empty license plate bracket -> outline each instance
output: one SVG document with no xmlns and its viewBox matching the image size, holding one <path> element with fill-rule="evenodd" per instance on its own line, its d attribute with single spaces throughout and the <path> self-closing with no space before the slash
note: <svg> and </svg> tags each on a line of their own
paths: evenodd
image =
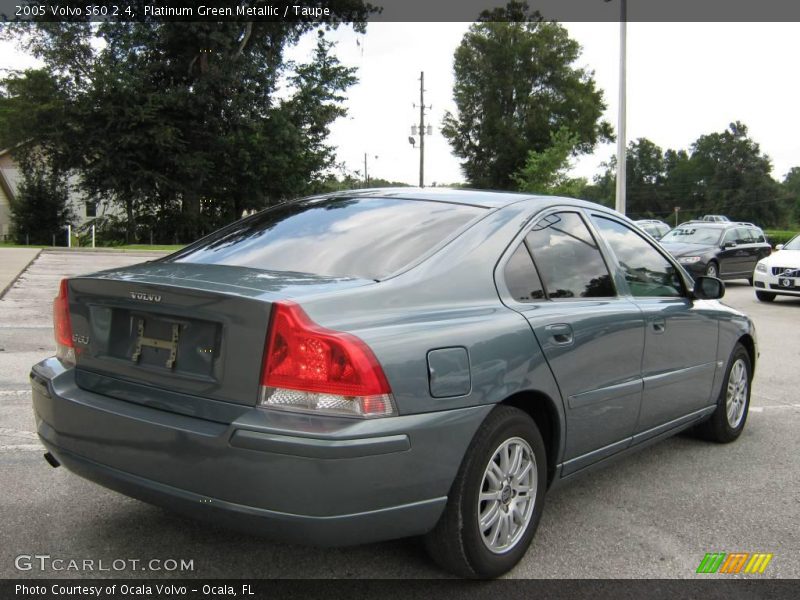
<svg viewBox="0 0 800 600">
<path fill-rule="evenodd" d="M 137 318 L 137 335 L 133 353 L 130 359 L 137 365 L 141 357 L 143 347 L 149 347 L 157 349 L 164 349 L 169 350 L 169 355 L 165 363 L 165 367 L 170 370 L 174 369 L 177 357 L 178 344 L 180 335 L 180 325 L 176 323 L 171 324 L 171 339 L 165 339 L 145 336 L 145 322 L 143 318 Z"/>
</svg>

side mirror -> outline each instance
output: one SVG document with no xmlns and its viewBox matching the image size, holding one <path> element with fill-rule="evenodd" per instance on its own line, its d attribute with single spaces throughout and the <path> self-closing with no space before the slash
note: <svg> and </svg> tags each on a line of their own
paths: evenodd
<svg viewBox="0 0 800 600">
<path fill-rule="evenodd" d="M 779 244 L 775 246 L 775 250 L 778 251 L 783 249 L 784 248 L 784 244 Z"/>
<path fill-rule="evenodd" d="M 699 276 L 695 281 L 693 291 L 694 298 L 704 300 L 708 300 L 719 299 L 723 297 L 725 293 L 725 285 L 720 279 L 713 277 Z"/>
<path fill-rule="evenodd" d="M 735 241 L 730 241 L 723 243 L 722 247 L 723 249 L 732 248 L 736 247 L 737 245 Z"/>
</svg>

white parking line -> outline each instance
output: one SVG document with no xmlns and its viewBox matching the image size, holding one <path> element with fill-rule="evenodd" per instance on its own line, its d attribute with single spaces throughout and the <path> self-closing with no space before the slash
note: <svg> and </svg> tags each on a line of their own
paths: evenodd
<svg viewBox="0 0 800 600">
<path fill-rule="evenodd" d="M 35 432 L 22 430 L 18 430 L 7 428 L 0 428 L 0 436 L 5 436 L 12 437 L 35 440 L 39 438 Z"/>
<path fill-rule="evenodd" d="M 0 452 L 41 452 L 45 448 L 40 444 L 0 444 Z"/>
<path fill-rule="evenodd" d="M 39 444 L 18 444 L 14 445 L 0 445 L 0 452 L 27 451 L 40 451 L 45 450 L 43 446 Z"/>
</svg>

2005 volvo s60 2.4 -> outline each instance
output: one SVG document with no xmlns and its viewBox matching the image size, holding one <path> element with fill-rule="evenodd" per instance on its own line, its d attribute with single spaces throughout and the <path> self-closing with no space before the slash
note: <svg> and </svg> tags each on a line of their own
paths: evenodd
<svg viewBox="0 0 800 600">
<path fill-rule="evenodd" d="M 690 427 L 718 443 L 736 440 L 745 424 L 757 351 L 754 327 L 746 316 L 718 302 L 725 284 L 709 276 L 692 280 L 670 255 L 626 218 L 595 204 L 574 200 L 488 192 L 392 189 L 370 190 L 309 198 L 281 205 L 239 221 L 161 260 L 62 281 L 54 306 L 57 355 L 34 366 L 31 375 L 36 422 L 50 462 L 130 496 L 280 539 L 319 544 L 352 544 L 421 534 L 437 563 L 462 576 L 493 577 L 513 568 L 528 548 L 542 513 L 546 489 L 619 455 Z"/>
</svg>

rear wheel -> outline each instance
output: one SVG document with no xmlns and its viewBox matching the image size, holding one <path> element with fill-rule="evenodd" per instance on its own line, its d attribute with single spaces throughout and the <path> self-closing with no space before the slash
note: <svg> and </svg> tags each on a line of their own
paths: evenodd
<svg viewBox="0 0 800 600">
<path fill-rule="evenodd" d="M 776 298 L 776 294 L 768 292 L 756 291 L 756 296 L 758 300 L 765 302 L 771 302 Z"/>
<path fill-rule="evenodd" d="M 750 357 L 747 351 L 741 344 L 737 343 L 728 362 L 725 381 L 720 392 L 716 409 L 709 419 L 698 427 L 698 431 L 703 438 L 720 443 L 727 443 L 736 440 L 744 428 L 748 413 L 750 398 L 750 386 L 752 378 L 752 367 Z"/>
<path fill-rule="evenodd" d="M 705 271 L 705 275 L 711 277 L 719 277 L 718 264 L 714 261 L 710 261 L 707 265 Z"/>
<path fill-rule="evenodd" d="M 441 567 L 462 577 L 477 578 L 497 577 L 513 568 L 527 551 L 541 517 L 545 493 L 547 467 L 544 443 L 536 425 L 529 415 L 513 407 L 497 406 L 489 415 L 475 436 L 452 487 L 444 513 L 434 529 L 424 539 L 430 555 Z"/>
</svg>

